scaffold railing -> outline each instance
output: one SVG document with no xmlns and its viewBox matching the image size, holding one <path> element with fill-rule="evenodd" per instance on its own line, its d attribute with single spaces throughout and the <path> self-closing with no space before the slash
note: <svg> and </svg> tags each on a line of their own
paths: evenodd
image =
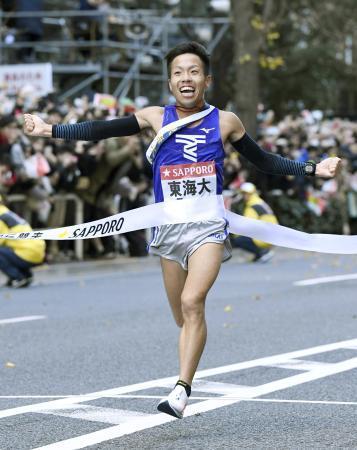
<svg viewBox="0 0 357 450">
<path fill-rule="evenodd" d="M 183 40 L 181 26 L 189 26 L 191 30 L 196 30 L 198 38 L 204 30 L 208 50 L 212 53 L 229 27 L 231 20 L 227 17 L 176 17 L 170 12 L 160 14 L 154 10 L 129 10 L 121 8 L 89 11 L 71 10 L 61 11 L 7 12 L 0 11 L 0 64 L 13 64 L 27 62 L 51 62 L 54 75 L 59 80 L 71 76 L 75 78 L 71 86 L 61 89 L 61 101 L 77 94 L 95 83 L 102 83 L 100 88 L 103 93 L 113 93 L 116 97 L 127 96 L 132 89 L 132 96 L 145 95 L 142 84 L 149 81 L 158 84 L 162 98 L 167 94 L 167 75 L 163 57 L 171 46 Z M 24 40 L 21 31 L 8 24 L 19 18 L 39 18 L 44 28 L 43 39 L 34 41 Z M 18 51 L 26 47 L 31 48 L 34 54 L 33 61 L 20 61 L 17 56 Z M 85 31 L 80 30 L 86 24 Z"/>
</svg>

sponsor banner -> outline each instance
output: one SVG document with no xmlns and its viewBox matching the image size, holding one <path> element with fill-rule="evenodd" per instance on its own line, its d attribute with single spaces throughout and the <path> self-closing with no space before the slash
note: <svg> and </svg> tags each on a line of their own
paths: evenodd
<svg viewBox="0 0 357 450">
<path fill-rule="evenodd" d="M 36 96 L 43 96 L 53 91 L 52 66 L 50 63 L 45 63 L 41 64 L 22 64 L 4 65 L 0 66 L 0 85 L 2 89 L 11 94 L 17 93 L 20 90 L 25 87 L 32 86 Z"/>
<path fill-rule="evenodd" d="M 209 195 L 216 195 L 216 171 L 214 161 L 210 161 L 208 162 L 204 162 L 189 164 L 168 165 L 160 167 L 161 182 L 164 200 L 181 200 L 185 198 L 196 197 L 201 197 Z"/>
<path fill-rule="evenodd" d="M 124 233 L 131 231 L 168 224 L 196 222 L 225 217 L 229 224 L 229 231 L 238 235 L 242 235 L 280 246 L 301 250 L 338 254 L 357 254 L 357 236 L 344 236 L 324 234 L 309 234 L 282 226 L 240 216 L 224 209 L 222 196 L 210 196 L 212 197 L 187 199 L 181 202 L 163 202 L 139 208 L 96 221 L 57 229 L 34 231 L 28 233 L 0 234 L 0 239 L 31 239 L 64 240 L 82 239 L 100 237 Z"/>
<path fill-rule="evenodd" d="M 161 166 L 160 169 L 161 179 L 167 179 L 174 180 L 183 179 L 189 177 L 191 178 L 194 177 L 211 176 L 216 174 L 215 165 L 214 161 L 207 161 L 209 162 L 204 162 L 189 164 L 181 164 L 170 166 Z"/>
</svg>

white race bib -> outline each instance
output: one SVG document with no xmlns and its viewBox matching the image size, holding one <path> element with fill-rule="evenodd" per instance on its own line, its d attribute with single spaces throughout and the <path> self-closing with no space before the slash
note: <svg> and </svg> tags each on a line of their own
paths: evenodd
<svg viewBox="0 0 357 450">
<path fill-rule="evenodd" d="M 161 184 L 163 193 L 164 201 L 173 200 L 178 200 L 216 195 L 217 189 L 217 184 L 215 163 L 213 160 L 208 162 L 200 162 L 189 164 L 168 165 L 160 167 Z"/>
</svg>

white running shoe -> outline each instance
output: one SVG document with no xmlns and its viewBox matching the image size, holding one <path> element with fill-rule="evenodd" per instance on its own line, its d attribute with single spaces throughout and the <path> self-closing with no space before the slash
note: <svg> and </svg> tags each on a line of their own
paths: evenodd
<svg viewBox="0 0 357 450">
<path fill-rule="evenodd" d="M 182 419 L 184 410 L 188 402 L 188 397 L 185 389 L 182 385 L 177 385 L 169 395 L 165 398 L 160 401 L 157 407 L 158 411 L 174 416 L 174 417 Z"/>
</svg>

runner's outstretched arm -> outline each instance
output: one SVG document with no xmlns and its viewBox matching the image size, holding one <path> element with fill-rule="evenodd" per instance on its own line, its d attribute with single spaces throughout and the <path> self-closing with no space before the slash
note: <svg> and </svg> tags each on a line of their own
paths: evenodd
<svg viewBox="0 0 357 450">
<path fill-rule="evenodd" d="M 309 174 L 306 167 L 310 164 L 289 159 L 276 154 L 265 151 L 253 140 L 245 130 L 239 118 L 232 113 L 226 113 L 232 130 L 229 135 L 229 139 L 233 147 L 256 167 L 263 172 L 276 175 L 300 175 L 304 176 Z M 316 165 L 316 170 L 311 174 L 329 178 L 335 176 L 338 172 L 341 162 L 340 158 L 332 157 L 322 161 Z"/>
<path fill-rule="evenodd" d="M 155 107 L 148 107 L 131 116 L 110 120 L 104 120 L 86 121 L 74 124 L 64 124 L 52 125 L 45 122 L 37 115 L 28 114 L 24 114 L 24 129 L 25 133 L 31 136 L 40 136 L 71 140 L 96 141 L 113 137 L 131 136 L 138 133 L 143 129 L 151 126 L 151 124 L 146 118 L 156 112 Z"/>
<path fill-rule="evenodd" d="M 245 133 L 242 138 L 236 141 L 232 142 L 232 146 L 243 156 L 248 160 L 256 167 L 263 172 L 276 175 L 305 175 L 305 168 L 306 164 L 304 163 L 285 158 L 279 155 L 265 151 L 250 137 L 248 133 Z"/>
</svg>

